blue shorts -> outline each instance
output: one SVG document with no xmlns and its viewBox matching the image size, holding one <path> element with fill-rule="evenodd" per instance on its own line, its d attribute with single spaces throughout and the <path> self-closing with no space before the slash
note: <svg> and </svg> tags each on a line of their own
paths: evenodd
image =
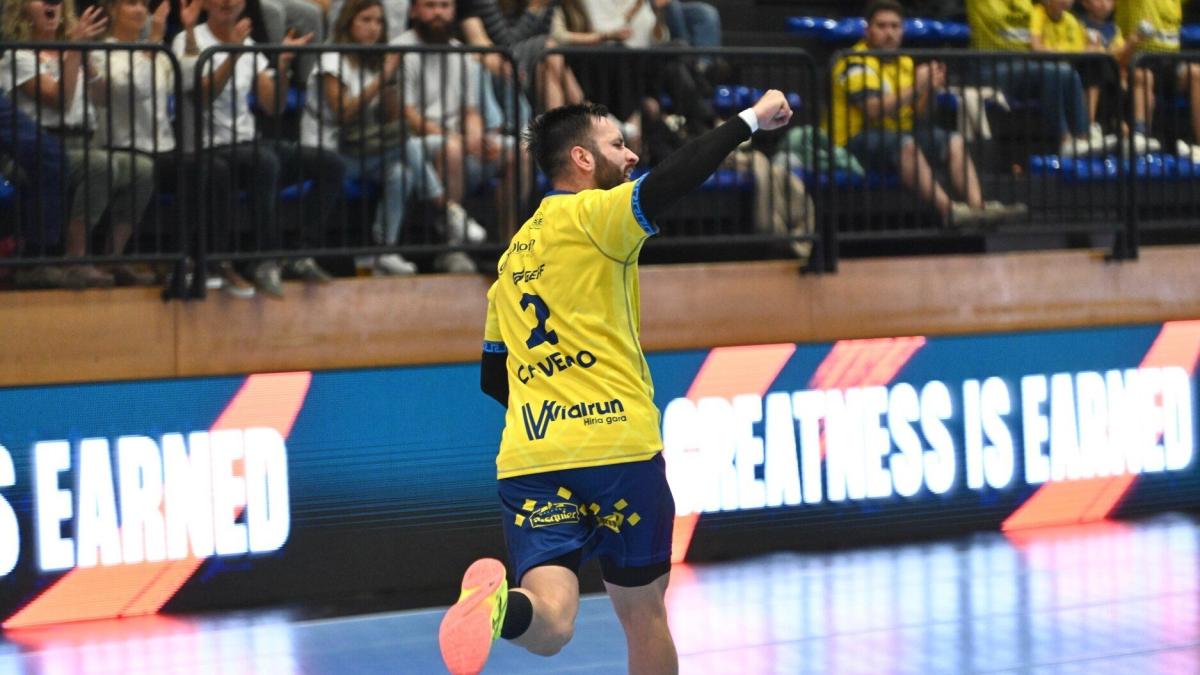
<svg viewBox="0 0 1200 675">
<path fill-rule="evenodd" d="M 675 505 L 665 474 L 665 462 L 660 452 L 650 460 L 525 475 L 499 480 L 505 536 L 517 584 L 528 570 L 542 563 L 579 551 L 582 561 L 594 557 L 607 558 L 607 563 L 618 568 L 632 568 L 666 563 L 670 561 Z"/>
</svg>

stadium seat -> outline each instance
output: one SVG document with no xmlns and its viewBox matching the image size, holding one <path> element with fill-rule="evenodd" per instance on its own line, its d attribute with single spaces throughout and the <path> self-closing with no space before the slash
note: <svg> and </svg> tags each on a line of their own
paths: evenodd
<svg viewBox="0 0 1200 675">
<path fill-rule="evenodd" d="M 862 17 L 848 17 L 837 19 L 822 17 L 790 17 L 787 21 L 787 32 L 807 38 L 817 39 L 830 44 L 851 43 L 862 39 L 865 34 L 866 22 Z M 969 42 L 970 30 L 966 23 L 958 22 L 951 22 L 914 17 L 904 20 L 904 42 L 910 46 L 965 45 Z"/>
<path fill-rule="evenodd" d="M 1195 48 L 1200 46 L 1200 24 L 1190 24 L 1181 26 L 1180 35 L 1181 46 L 1185 48 Z"/>
</svg>

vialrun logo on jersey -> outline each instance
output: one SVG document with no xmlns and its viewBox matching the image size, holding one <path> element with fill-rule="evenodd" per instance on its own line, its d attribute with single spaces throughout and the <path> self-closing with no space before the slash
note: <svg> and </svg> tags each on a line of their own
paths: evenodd
<svg viewBox="0 0 1200 675">
<path fill-rule="evenodd" d="M 602 424 L 610 424 L 627 421 L 622 401 L 618 398 L 603 402 L 583 402 L 570 405 L 565 405 L 555 401 L 543 401 L 540 410 L 535 414 L 532 405 L 526 402 L 522 407 L 522 416 L 527 436 L 530 441 L 544 439 L 552 422 L 565 419 L 581 419 L 585 425 Z"/>
</svg>

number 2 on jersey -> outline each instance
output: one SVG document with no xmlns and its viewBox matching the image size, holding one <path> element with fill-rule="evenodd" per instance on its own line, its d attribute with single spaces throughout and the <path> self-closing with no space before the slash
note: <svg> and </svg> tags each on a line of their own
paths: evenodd
<svg viewBox="0 0 1200 675">
<path fill-rule="evenodd" d="M 531 349 L 543 343 L 558 344 L 558 337 L 555 331 L 546 329 L 546 322 L 550 317 L 550 311 L 548 307 L 540 297 L 534 294 L 524 293 L 521 298 L 520 305 L 523 311 L 532 305 L 537 323 L 533 328 L 526 342 L 527 348 Z"/>
</svg>

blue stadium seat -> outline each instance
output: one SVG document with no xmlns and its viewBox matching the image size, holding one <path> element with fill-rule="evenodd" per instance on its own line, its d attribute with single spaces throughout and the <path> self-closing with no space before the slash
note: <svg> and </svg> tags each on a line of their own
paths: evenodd
<svg viewBox="0 0 1200 675">
<path fill-rule="evenodd" d="M 377 181 L 356 179 L 348 179 L 344 179 L 343 188 L 343 196 L 346 201 L 357 201 L 365 199 L 370 199 L 378 196 L 380 192 L 380 186 Z"/>
<path fill-rule="evenodd" d="M 1181 26 L 1180 33 L 1181 46 L 1185 48 L 1195 48 L 1200 46 L 1200 24 L 1189 24 Z"/>
<path fill-rule="evenodd" d="M 283 187 L 280 191 L 280 199 L 284 201 L 290 201 L 299 199 L 310 192 L 314 186 L 314 181 L 310 179 L 297 184 L 288 185 Z"/>
<path fill-rule="evenodd" d="M 305 89 L 294 87 L 289 87 L 286 97 L 282 114 L 293 113 L 299 112 L 305 105 L 307 93 Z M 246 95 L 247 105 L 252 109 L 259 109 L 257 97 L 255 92 L 252 88 Z"/>
<path fill-rule="evenodd" d="M 804 37 L 819 38 L 823 37 L 826 32 L 831 31 L 836 27 L 837 21 L 831 18 L 819 17 L 789 17 L 787 20 L 787 28 L 788 32 Z"/>
<path fill-rule="evenodd" d="M 1052 154 L 1048 155 L 1035 155 L 1030 157 L 1029 169 L 1032 176 L 1056 176 L 1067 182 L 1116 181 L 1123 172 L 1128 172 L 1131 166 L 1128 160 L 1121 160 L 1115 155 L 1087 158 L 1064 158 Z M 1132 169 L 1137 178 L 1147 180 L 1170 180 L 1200 178 L 1200 166 L 1194 164 L 1190 158 L 1163 153 L 1152 153 L 1136 157 L 1132 165 Z"/>
<path fill-rule="evenodd" d="M 7 205 L 12 201 L 16 193 L 16 187 L 9 181 L 7 177 L 0 176 L 0 205 Z"/>
<path fill-rule="evenodd" d="M 821 17 L 802 17 L 787 18 L 787 32 L 803 37 L 818 39 L 827 43 L 850 43 L 861 39 L 865 34 L 866 21 L 861 17 L 847 17 L 840 19 Z M 970 34 L 969 26 L 963 23 L 913 17 L 904 20 L 904 43 L 911 46 L 964 45 L 969 42 Z"/>
</svg>

